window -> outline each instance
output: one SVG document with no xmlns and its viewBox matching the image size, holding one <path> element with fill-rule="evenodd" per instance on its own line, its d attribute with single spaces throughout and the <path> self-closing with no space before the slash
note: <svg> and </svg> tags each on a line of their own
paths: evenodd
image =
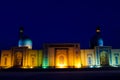
<svg viewBox="0 0 120 80">
<path fill-rule="evenodd" d="M 88 64 L 91 65 L 92 64 L 92 60 L 91 57 L 88 57 Z"/>
<path fill-rule="evenodd" d="M 92 54 L 90 53 L 88 54 L 87 55 L 88 61 L 88 65 L 92 65 Z"/>
<path fill-rule="evenodd" d="M 34 64 L 34 58 L 32 58 L 32 67 Z"/>
<path fill-rule="evenodd" d="M 118 65 L 118 56 L 115 56 L 115 64 Z"/>
<path fill-rule="evenodd" d="M 7 58 L 5 56 L 5 60 L 4 65 L 7 65 Z"/>
<path fill-rule="evenodd" d="M 119 59 L 119 54 L 117 53 L 114 54 L 115 58 L 115 65 L 118 65 L 119 64 L 119 60 L 118 57 Z"/>
</svg>

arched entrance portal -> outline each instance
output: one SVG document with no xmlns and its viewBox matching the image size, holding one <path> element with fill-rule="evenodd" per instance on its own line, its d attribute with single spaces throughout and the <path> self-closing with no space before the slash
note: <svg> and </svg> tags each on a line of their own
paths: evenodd
<svg viewBox="0 0 120 80">
<path fill-rule="evenodd" d="M 64 58 L 65 57 L 61 56 L 59 58 L 59 65 L 64 65 Z"/>
<path fill-rule="evenodd" d="M 67 50 L 57 50 L 56 52 L 56 56 L 55 60 L 56 58 L 55 63 L 55 67 L 58 68 L 67 68 L 68 67 L 68 63 L 67 59 L 68 61 L 67 56 Z"/>
<path fill-rule="evenodd" d="M 107 52 L 103 51 L 102 53 L 101 51 L 100 58 L 100 62 L 101 66 L 108 66 L 109 65 L 109 61 Z"/>
<path fill-rule="evenodd" d="M 22 67 L 22 60 L 23 62 L 22 57 L 22 53 L 20 52 L 16 52 L 14 58 L 14 66 L 17 67 Z"/>
</svg>

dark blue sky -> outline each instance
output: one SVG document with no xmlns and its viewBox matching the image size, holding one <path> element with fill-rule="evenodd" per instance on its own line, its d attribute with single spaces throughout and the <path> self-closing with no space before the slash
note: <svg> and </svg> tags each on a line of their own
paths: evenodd
<svg viewBox="0 0 120 80">
<path fill-rule="evenodd" d="M 58 42 L 56 43 L 69 42 L 79 42 L 81 46 L 81 48 L 88 48 L 89 46 L 89 41 L 90 39 L 95 33 L 96 26 L 99 25 L 101 26 L 104 43 L 105 46 L 111 46 L 114 48 L 120 48 L 120 40 L 119 36 L 120 32 L 120 6 L 118 1 L 112 0 L 114 1 L 102 0 L 82 0 L 84 1 L 78 0 L 44 0 L 34 1 L 36 0 L 30 1 L 17 1 L 19 0 L 13 1 L 7 1 L 5 0 L 4 2 L 0 1 L 0 29 L 1 27 L 0 35 L 1 39 L 0 40 L 0 48 L 3 49 L 9 49 L 13 46 L 17 46 L 18 34 L 18 30 L 21 25 L 23 25 L 25 30 L 25 34 L 29 36 L 33 41 L 33 47 L 34 49 L 38 49 L 44 44 L 42 43 L 47 43 L 52 42 L 50 43 Z"/>
</svg>

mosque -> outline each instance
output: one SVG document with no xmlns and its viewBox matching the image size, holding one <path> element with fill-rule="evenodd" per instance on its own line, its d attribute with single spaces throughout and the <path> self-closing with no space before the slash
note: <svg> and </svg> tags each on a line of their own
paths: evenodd
<svg viewBox="0 0 120 80">
<path fill-rule="evenodd" d="M 90 41 L 90 45 L 91 45 L 89 49 L 80 49 L 80 44 L 78 43 L 61 43 L 55 44 L 57 43 L 49 44 L 44 44 L 43 47 L 44 45 L 43 49 L 37 50 L 33 50 L 32 47 L 32 41 L 29 37 L 25 36 L 24 35 L 24 31 L 23 27 L 20 27 L 19 32 L 19 36 L 18 47 L 12 47 L 11 49 L 7 50 L 3 50 L 1 51 L 0 66 L 3 68 L 17 67 L 22 68 L 37 68 L 35 67 L 44 68 L 81 68 L 90 67 L 88 68 L 101 67 L 108 66 L 115 67 L 119 67 L 120 63 L 120 49 L 112 49 L 112 47 L 110 46 L 104 46 L 103 41 L 101 34 L 100 27 L 97 27 L 96 30 L 96 34 L 92 37 Z"/>
</svg>

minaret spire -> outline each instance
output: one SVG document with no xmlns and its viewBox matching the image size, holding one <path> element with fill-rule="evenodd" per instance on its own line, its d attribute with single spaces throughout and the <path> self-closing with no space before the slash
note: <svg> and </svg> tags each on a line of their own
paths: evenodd
<svg viewBox="0 0 120 80">
<path fill-rule="evenodd" d="M 22 39 L 23 37 L 24 32 L 24 28 L 22 27 L 20 27 L 19 32 L 19 38 Z"/>
</svg>

